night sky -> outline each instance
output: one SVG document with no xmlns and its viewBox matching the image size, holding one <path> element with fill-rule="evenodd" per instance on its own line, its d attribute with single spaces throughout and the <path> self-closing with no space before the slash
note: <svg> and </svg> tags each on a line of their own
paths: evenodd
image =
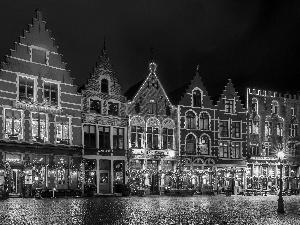
<svg viewBox="0 0 300 225">
<path fill-rule="evenodd" d="M 14 43 L 31 22 L 37 8 L 43 12 L 43 20 L 47 22 L 47 29 L 51 30 L 63 59 L 75 80 L 78 87 L 85 83 L 97 61 L 103 47 L 103 39 L 106 38 L 106 46 L 110 58 L 121 84 L 123 91 L 148 76 L 148 64 L 150 60 L 150 47 L 154 48 L 154 60 L 158 65 L 157 74 L 167 93 L 187 83 L 194 76 L 197 65 L 199 64 L 199 71 L 210 96 L 220 95 L 228 79 L 231 78 L 240 95 L 245 95 L 247 86 L 293 94 L 300 89 L 300 83 L 296 82 L 300 74 L 300 1 L 237 1 L 166 0 L 130 0 L 122 1 L 76 0 L 70 1 L 58 0 L 40 1 L 42 0 L 18 1 L 1 1 L 0 16 L 1 35 L 0 40 L 0 56 L 4 62 L 4 56 L 9 54 L 9 49 L 14 48 Z"/>
</svg>

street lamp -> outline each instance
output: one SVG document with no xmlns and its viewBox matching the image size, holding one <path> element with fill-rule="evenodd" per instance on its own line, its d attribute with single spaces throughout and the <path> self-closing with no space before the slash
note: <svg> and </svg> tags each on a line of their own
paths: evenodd
<svg viewBox="0 0 300 225">
<path fill-rule="evenodd" d="M 279 151 L 277 155 L 278 155 L 279 162 L 280 174 L 280 187 L 278 202 L 278 207 L 277 212 L 280 213 L 284 213 L 284 203 L 282 195 L 283 182 L 282 181 L 282 168 L 283 166 L 282 161 L 284 157 L 284 153 L 283 151 Z"/>
</svg>

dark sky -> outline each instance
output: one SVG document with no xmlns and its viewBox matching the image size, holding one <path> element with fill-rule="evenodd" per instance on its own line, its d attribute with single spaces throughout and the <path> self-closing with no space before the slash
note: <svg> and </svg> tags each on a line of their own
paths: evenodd
<svg viewBox="0 0 300 225">
<path fill-rule="evenodd" d="M 106 46 L 113 65 L 124 91 L 148 75 L 148 65 L 150 58 L 150 47 L 154 46 L 154 61 L 158 64 L 157 73 L 167 92 L 171 91 L 187 83 L 192 77 L 198 64 L 201 75 L 211 97 L 221 93 L 229 77 L 231 78 L 240 95 L 246 95 L 245 87 L 255 87 L 294 94 L 300 87 L 300 83 L 296 82 L 300 74 L 300 1 L 252 1 L 176 0 L 129 0 L 123 1 L 75 0 L 71 1 L 61 0 L 51 0 L 45 1 L 37 0 L 23 1 L 11 1 L 1 1 L 0 12 L 0 25 L 1 29 L 0 44 L 0 57 L 9 54 L 9 49 L 13 48 L 14 44 L 35 15 L 34 11 L 38 7 L 43 13 L 43 18 L 47 23 L 47 29 L 51 30 L 63 59 L 75 80 L 75 84 L 79 86 L 85 83 L 97 61 L 102 49 L 104 35 L 106 39 Z"/>
</svg>

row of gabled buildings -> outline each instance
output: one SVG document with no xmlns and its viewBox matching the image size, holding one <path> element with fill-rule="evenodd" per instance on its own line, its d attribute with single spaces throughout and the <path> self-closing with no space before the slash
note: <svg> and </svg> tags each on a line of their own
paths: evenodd
<svg viewBox="0 0 300 225">
<path fill-rule="evenodd" d="M 159 193 L 167 188 L 192 188 L 200 191 L 204 188 L 222 189 L 229 188 L 236 192 L 245 188 L 266 188 L 277 184 L 278 166 L 275 152 L 284 148 L 288 154 L 284 172 L 286 180 L 286 188 L 298 188 L 299 171 L 298 124 L 300 100 L 296 97 L 252 89 L 247 89 L 246 109 L 242 103 L 230 79 L 218 100 L 214 103 L 208 94 L 197 69 L 196 73 L 189 84 L 171 93 L 166 93 L 156 74 L 157 64 L 151 59 L 149 66 L 149 74 L 140 82 L 133 86 L 123 94 L 119 82 L 111 65 L 104 45 L 99 61 L 86 83 L 78 89 L 74 84 L 66 65 L 61 61 L 62 57 L 43 21 L 41 12 L 37 11 L 37 15 L 19 40 L 1 65 L 0 78 L 0 190 L 5 190 L 12 194 L 30 196 L 36 188 L 60 190 L 70 195 L 77 190 L 93 188 L 96 193 L 112 193 L 121 191 L 122 184 L 129 183 L 133 189 L 145 189 L 154 194 Z"/>
</svg>

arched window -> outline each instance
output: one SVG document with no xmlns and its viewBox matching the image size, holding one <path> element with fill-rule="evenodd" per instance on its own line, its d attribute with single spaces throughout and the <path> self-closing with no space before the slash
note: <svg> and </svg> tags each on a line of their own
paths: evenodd
<svg viewBox="0 0 300 225">
<path fill-rule="evenodd" d="M 101 82 L 101 92 L 104 93 L 108 93 L 108 80 L 106 79 L 102 79 Z"/>
<path fill-rule="evenodd" d="M 259 117 L 260 116 L 256 115 L 253 121 L 253 134 L 259 134 Z"/>
<path fill-rule="evenodd" d="M 193 155 L 195 154 L 196 146 L 196 140 L 194 136 L 195 135 L 189 134 L 186 138 L 186 154 L 190 154 Z"/>
<path fill-rule="evenodd" d="M 198 90 L 194 90 L 193 93 L 193 107 L 201 107 L 201 92 Z"/>
<path fill-rule="evenodd" d="M 274 114 L 278 114 L 279 110 L 279 105 L 277 101 L 272 101 L 272 113 Z"/>
<path fill-rule="evenodd" d="M 200 138 L 199 149 L 199 153 L 201 154 L 205 154 L 205 155 L 209 154 L 210 145 L 210 141 L 208 136 L 206 135 L 202 135 Z"/>
<path fill-rule="evenodd" d="M 253 98 L 252 101 L 252 105 L 251 106 L 252 112 L 258 112 L 258 100 L 255 98 Z"/>
<path fill-rule="evenodd" d="M 200 115 L 200 130 L 209 130 L 209 114 L 205 112 L 202 112 Z"/>
<path fill-rule="evenodd" d="M 195 116 L 196 117 L 194 113 L 190 111 L 188 113 L 187 111 L 186 118 L 186 128 L 189 129 L 195 129 L 196 127 L 196 120 Z"/>
</svg>

